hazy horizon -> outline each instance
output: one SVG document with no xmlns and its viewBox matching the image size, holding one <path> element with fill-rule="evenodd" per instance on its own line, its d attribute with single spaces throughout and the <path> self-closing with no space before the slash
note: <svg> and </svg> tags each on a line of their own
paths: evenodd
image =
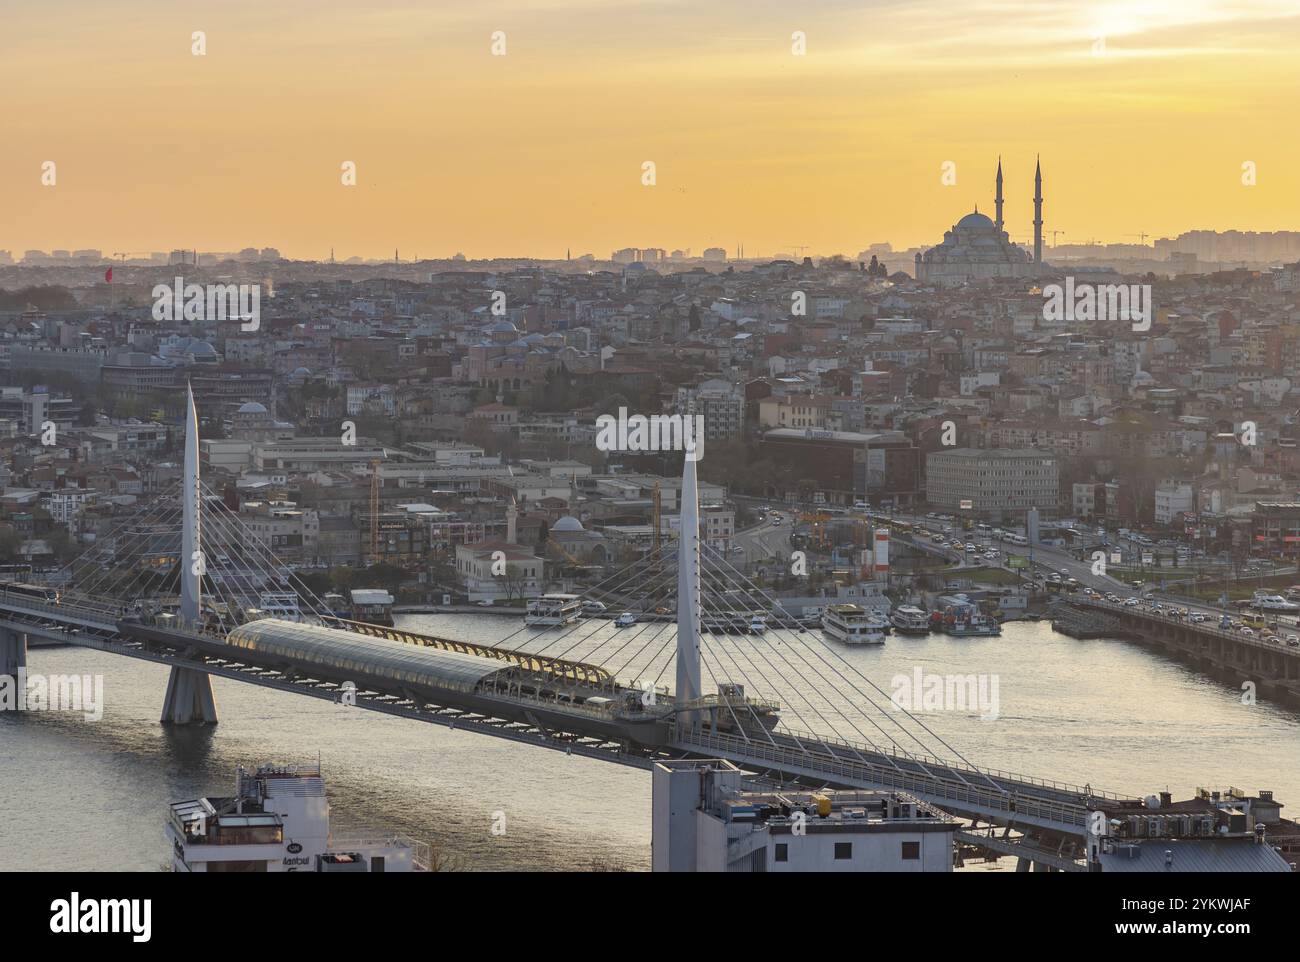
<svg viewBox="0 0 1300 962">
<path fill-rule="evenodd" d="M 82 0 L 59 0 L 5 14 L 0 79 L 19 92 L 7 113 L 10 148 L 0 160 L 6 215 L 0 234 L 2 249 L 238 250 L 256 235 L 290 259 L 327 260 L 332 246 L 343 256 L 448 258 L 598 256 L 629 246 L 745 248 L 746 255 L 856 253 L 874 243 L 928 247 L 974 206 L 992 215 L 995 165 L 1003 158 L 1007 231 L 1022 245 L 1031 234 L 1034 158 L 1043 158 L 1045 237 L 1062 243 L 1131 243 L 1198 229 L 1276 231 L 1300 226 L 1300 184 L 1292 170 L 1300 135 L 1288 124 L 1300 10 L 1278 0 L 1166 0 L 1100 5 L 1069 0 L 951 3 L 890 0 L 878 5 L 741 3 L 489 2 L 466 9 L 291 2 L 271 6 L 239 0 L 202 12 L 141 0 L 107 8 Z M 342 185 L 341 164 L 356 163 L 356 186 Z M 57 164 L 55 186 L 41 184 L 45 161 Z M 656 185 L 641 184 L 645 161 L 656 163 Z M 193 55 L 193 31 L 204 31 L 205 55 Z M 494 31 L 504 31 L 505 56 L 493 55 Z M 805 34 L 806 54 L 792 53 L 795 30 Z M 956 183 L 941 182 L 947 162 L 955 163 Z M 1242 184 L 1245 163 L 1254 164 L 1255 185 Z"/>
</svg>

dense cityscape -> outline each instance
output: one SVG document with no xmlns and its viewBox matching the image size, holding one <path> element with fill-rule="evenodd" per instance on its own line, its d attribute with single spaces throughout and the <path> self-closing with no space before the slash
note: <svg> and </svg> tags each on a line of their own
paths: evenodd
<svg viewBox="0 0 1300 962">
<path fill-rule="evenodd" d="M 365 950 L 472 901 L 499 915 L 502 873 L 547 876 L 544 906 L 629 905 L 646 885 L 659 923 L 712 928 L 719 894 L 748 895 L 742 874 L 832 874 L 877 932 L 919 940 L 1050 939 L 1283 935 L 1300 853 L 1300 207 L 1291 106 L 1300 11 L 1281 0 L 1052 0 L 773 4 L 494 0 L 481 4 L 66 3 L 56 11 L 18 2 L 0 14 L 11 148 L 0 153 L 0 874 L 26 873 L 6 916 L 22 936 L 187 948 L 222 924 L 240 952 L 265 943 Z M 403 874 L 356 886 L 248 880 L 205 892 L 195 874 Z M 804 921 L 806 899 L 766 886 L 753 893 Z M 598 944 L 633 939 L 624 911 Z"/>
</svg>

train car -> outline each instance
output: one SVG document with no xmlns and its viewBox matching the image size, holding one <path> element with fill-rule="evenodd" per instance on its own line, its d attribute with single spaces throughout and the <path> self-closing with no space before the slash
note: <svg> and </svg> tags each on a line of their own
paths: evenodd
<svg viewBox="0 0 1300 962">
<path fill-rule="evenodd" d="M 61 596 L 57 588 L 46 585 L 37 585 L 21 583 L 5 583 L 0 585 L 0 590 L 12 595 L 19 595 L 36 599 L 51 604 L 59 604 Z"/>
</svg>

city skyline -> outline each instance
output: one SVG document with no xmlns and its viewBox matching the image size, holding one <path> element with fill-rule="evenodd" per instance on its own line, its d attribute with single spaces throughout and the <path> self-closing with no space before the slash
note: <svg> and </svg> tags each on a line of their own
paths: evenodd
<svg viewBox="0 0 1300 962">
<path fill-rule="evenodd" d="M 317 4 L 305 26 L 298 12 L 239 2 L 199 15 L 139 1 L 147 17 L 127 18 L 72 0 L 56 29 L 35 9 L 10 12 L 2 77 L 29 93 L 10 112 L 13 151 L 0 160 L 6 210 L 0 248 L 26 249 L 239 250 L 253 236 L 295 259 L 327 260 L 330 247 L 365 258 L 524 257 L 551 259 L 641 245 L 775 252 L 855 253 L 874 243 L 928 247 L 964 214 L 991 201 L 997 157 L 1006 176 L 1006 227 L 1022 245 L 1031 234 L 1034 159 L 1043 157 L 1048 243 L 1127 242 L 1199 229 L 1272 231 L 1300 228 L 1300 180 L 1290 168 L 1300 135 L 1278 123 L 1295 70 L 1287 57 L 1300 29 L 1296 11 L 1272 0 L 1116 5 L 1041 2 L 1018 6 L 888 3 L 866 11 L 835 2 L 793 11 L 779 6 L 551 3 L 538 10 L 506 2 L 462 13 L 402 5 L 381 11 Z M 342 184 L 343 163 L 355 163 L 355 187 Z M 646 161 L 655 163 L 655 185 L 642 185 Z M 42 184 L 46 161 L 56 164 L 54 185 Z"/>
</svg>

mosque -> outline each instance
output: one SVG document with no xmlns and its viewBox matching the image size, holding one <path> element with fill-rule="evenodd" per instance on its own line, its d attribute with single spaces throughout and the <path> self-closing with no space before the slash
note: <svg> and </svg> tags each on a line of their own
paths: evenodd
<svg viewBox="0 0 1300 962">
<path fill-rule="evenodd" d="M 985 278 L 1020 277 L 1035 277 L 1045 269 L 1042 259 L 1042 177 L 1040 164 L 1036 167 L 1034 206 L 1034 249 L 1032 255 L 1022 247 L 1011 242 L 1004 228 L 1003 213 L 1003 173 L 1000 158 L 996 176 L 995 219 L 975 211 L 962 217 L 945 235 L 941 244 L 915 256 L 915 276 L 917 280 L 943 285 L 964 283 Z"/>
</svg>

